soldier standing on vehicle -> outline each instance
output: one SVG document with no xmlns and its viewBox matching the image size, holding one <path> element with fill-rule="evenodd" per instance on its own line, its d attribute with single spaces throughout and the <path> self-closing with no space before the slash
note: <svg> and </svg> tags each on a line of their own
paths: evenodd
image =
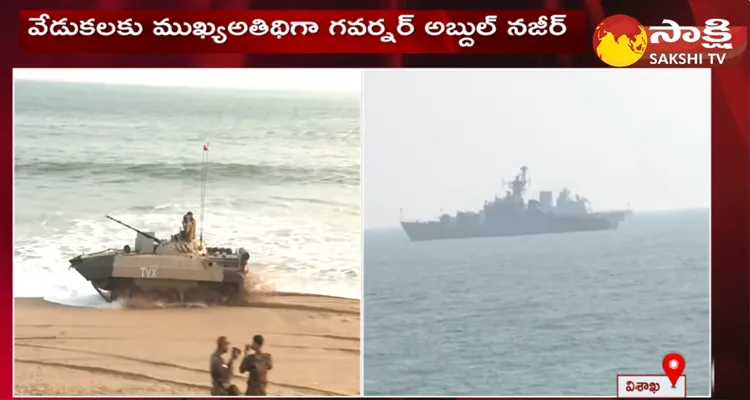
<svg viewBox="0 0 750 400">
<path fill-rule="evenodd" d="M 192 212 L 188 212 L 187 217 L 188 219 L 186 229 L 186 239 L 189 243 L 190 242 L 194 241 L 196 238 L 196 222 L 193 216 Z"/>
</svg>

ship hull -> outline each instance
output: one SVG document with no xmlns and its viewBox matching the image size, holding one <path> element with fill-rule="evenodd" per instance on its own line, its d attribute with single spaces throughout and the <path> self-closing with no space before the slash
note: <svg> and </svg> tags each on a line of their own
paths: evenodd
<svg viewBox="0 0 750 400">
<path fill-rule="evenodd" d="M 464 225 L 454 223 L 428 222 L 401 222 L 402 227 L 411 241 L 426 241 L 490 237 L 500 237 L 562 233 L 609 230 L 616 229 L 621 220 L 619 216 L 609 215 L 605 218 L 598 218 L 562 217 L 495 225 L 484 224 Z"/>
</svg>

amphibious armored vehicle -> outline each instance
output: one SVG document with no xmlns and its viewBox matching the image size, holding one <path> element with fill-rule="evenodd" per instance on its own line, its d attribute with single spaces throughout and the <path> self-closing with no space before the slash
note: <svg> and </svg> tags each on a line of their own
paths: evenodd
<svg viewBox="0 0 750 400">
<path fill-rule="evenodd" d="M 79 255 L 69 260 L 70 266 L 88 280 L 102 297 L 109 302 L 124 298 L 141 297 L 153 300 L 163 300 L 183 303 L 188 302 L 229 303 L 241 296 L 248 272 L 249 253 L 243 249 L 234 250 L 226 248 L 206 248 L 200 240 L 189 242 L 180 239 L 177 234 L 169 240 L 159 240 L 153 233 L 141 231 L 111 217 L 106 217 L 136 232 L 137 234 L 133 249 L 128 244 L 120 250 L 110 249 L 95 253 Z"/>
</svg>

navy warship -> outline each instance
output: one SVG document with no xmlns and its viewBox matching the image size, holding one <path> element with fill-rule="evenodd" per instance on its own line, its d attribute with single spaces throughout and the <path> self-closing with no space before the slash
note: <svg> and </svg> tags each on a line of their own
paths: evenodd
<svg viewBox="0 0 750 400">
<path fill-rule="evenodd" d="M 538 200 L 530 199 L 527 203 L 523 196 L 530 184 L 527 166 L 522 166 L 515 178 L 504 184 L 509 188 L 504 197 L 496 197 L 491 201 L 486 201 L 483 208 L 477 212 L 457 212 L 455 216 L 443 213 L 438 220 L 428 221 L 406 221 L 401 218 L 401 225 L 411 241 L 421 241 L 451 239 L 485 237 L 514 236 L 540 234 L 605 230 L 616 229 L 619 223 L 632 213 L 629 209 L 603 212 L 592 212 L 588 200 L 578 195 L 573 196 L 568 189 L 562 189 L 554 203 L 552 191 L 541 191 Z"/>
</svg>

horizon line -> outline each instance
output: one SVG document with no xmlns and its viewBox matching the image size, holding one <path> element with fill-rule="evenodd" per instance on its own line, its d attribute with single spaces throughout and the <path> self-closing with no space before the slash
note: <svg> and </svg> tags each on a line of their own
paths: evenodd
<svg viewBox="0 0 750 400">
<path fill-rule="evenodd" d="M 18 81 L 29 82 L 38 82 L 61 83 L 91 85 L 114 86 L 144 87 L 153 88 L 168 88 L 191 89 L 205 89 L 222 91 L 243 92 L 299 93 L 312 94 L 323 94 L 358 97 L 361 97 L 361 87 L 355 91 L 336 89 L 326 89 L 272 88 L 243 88 L 218 86 L 172 84 L 160 82 L 149 83 L 139 82 L 109 82 L 82 80 L 72 80 L 49 78 L 40 78 L 36 77 L 32 78 L 26 77 L 23 78 L 15 77 L 13 79 L 14 83 Z"/>
</svg>

